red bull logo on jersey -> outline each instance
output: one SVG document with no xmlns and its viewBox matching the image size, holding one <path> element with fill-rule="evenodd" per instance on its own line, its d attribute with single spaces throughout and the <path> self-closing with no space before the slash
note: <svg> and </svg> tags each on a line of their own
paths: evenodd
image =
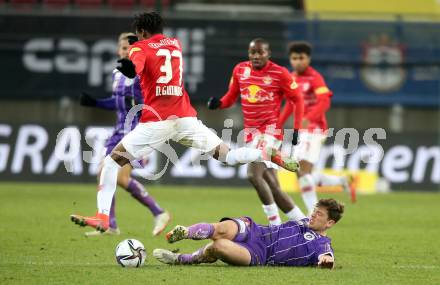
<svg viewBox="0 0 440 285">
<path fill-rule="evenodd" d="M 241 95 L 242 100 L 246 100 L 250 103 L 255 103 L 260 102 L 271 101 L 275 100 L 272 92 L 268 92 L 257 85 L 250 85 L 242 90 Z"/>
<path fill-rule="evenodd" d="M 269 76 L 267 76 L 263 78 L 263 82 L 268 85 L 272 84 L 272 80 L 273 81 L 271 77 Z"/>
</svg>

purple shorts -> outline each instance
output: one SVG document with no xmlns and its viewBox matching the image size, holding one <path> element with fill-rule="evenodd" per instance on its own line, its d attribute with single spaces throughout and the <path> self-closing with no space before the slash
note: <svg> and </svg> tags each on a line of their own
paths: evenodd
<svg viewBox="0 0 440 285">
<path fill-rule="evenodd" d="M 111 153 L 115 146 L 121 141 L 124 136 L 123 134 L 114 133 L 106 142 L 105 147 L 106 147 L 106 151 L 105 156 L 106 156 Z"/>
<path fill-rule="evenodd" d="M 105 156 L 109 155 L 117 144 L 121 141 L 124 136 L 123 134 L 115 133 L 106 141 L 106 142 L 105 146 L 106 150 Z M 134 160 L 130 162 L 134 169 L 135 168 L 143 168 L 146 164 L 146 160 L 141 159 L 139 160 Z"/>
<path fill-rule="evenodd" d="M 267 255 L 267 243 L 268 239 L 267 237 L 270 233 L 269 227 L 263 226 L 257 224 L 249 217 L 244 216 L 237 218 L 222 218 L 221 221 L 230 220 L 234 221 L 238 227 L 238 232 L 236 236 L 233 241 L 238 244 L 242 246 L 248 250 L 251 256 L 251 261 L 249 265 L 252 266 L 266 265 Z"/>
</svg>

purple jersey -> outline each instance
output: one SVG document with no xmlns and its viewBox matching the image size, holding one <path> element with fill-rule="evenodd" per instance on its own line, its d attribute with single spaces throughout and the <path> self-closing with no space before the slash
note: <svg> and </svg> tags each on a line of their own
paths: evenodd
<svg viewBox="0 0 440 285">
<path fill-rule="evenodd" d="M 143 103 L 143 99 L 140 87 L 139 79 L 137 76 L 133 79 L 128 78 L 122 74 L 119 70 L 115 69 L 113 72 L 112 77 L 113 83 L 112 87 L 113 91 L 112 97 L 115 101 L 115 109 L 117 113 L 117 123 L 115 129 L 114 134 L 120 134 L 124 135 L 133 129 L 137 124 L 139 120 L 141 112 L 137 113 L 131 125 L 131 129 L 124 131 L 124 126 L 127 115 L 130 109 L 136 104 Z"/>
<path fill-rule="evenodd" d="M 333 250 L 331 246 L 331 239 L 321 235 L 312 230 L 308 226 L 308 219 L 304 219 L 300 221 L 290 221 L 278 226 L 272 226 L 270 227 L 258 226 L 266 228 L 264 235 L 266 241 L 267 255 L 266 264 L 271 265 L 301 266 L 316 265 L 318 262 L 319 255 L 328 254 L 333 255 Z"/>
<path fill-rule="evenodd" d="M 131 123 L 130 129 L 124 130 L 125 121 L 130 110 L 134 105 L 143 103 L 143 98 L 141 92 L 139 79 L 137 76 L 133 79 L 128 78 L 122 74 L 119 70 L 115 69 L 112 75 L 112 87 L 113 91 L 111 97 L 102 99 L 97 99 L 97 107 L 110 110 L 115 110 L 117 114 L 117 119 L 115 128 L 111 137 L 106 141 L 106 155 L 110 153 L 114 147 L 118 144 L 125 134 L 132 130 L 137 124 L 140 118 L 141 112 L 137 112 Z"/>
<path fill-rule="evenodd" d="M 251 255 L 251 265 L 273 265 L 296 266 L 302 266 L 317 265 L 320 255 L 327 254 L 334 256 L 330 238 L 321 235 L 312 230 L 308 226 L 308 219 L 304 219 L 300 221 L 290 221 L 278 226 L 265 226 L 256 224 L 250 217 L 243 217 L 236 219 L 232 219 L 239 227 L 239 232 L 233 241 L 248 249 Z"/>
</svg>

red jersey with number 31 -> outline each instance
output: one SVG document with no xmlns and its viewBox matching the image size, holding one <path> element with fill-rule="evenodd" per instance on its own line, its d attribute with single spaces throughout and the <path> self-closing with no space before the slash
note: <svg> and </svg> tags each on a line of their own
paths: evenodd
<svg viewBox="0 0 440 285">
<path fill-rule="evenodd" d="M 161 34 L 157 34 L 148 39 L 139 41 L 133 44 L 129 52 L 129 57 L 136 67 L 136 72 L 140 78 L 140 83 L 145 106 L 142 111 L 140 122 L 151 122 L 184 117 L 194 117 L 198 114 L 191 105 L 189 97 L 184 87 L 183 78 L 183 65 L 182 50 L 180 42 L 175 38 L 169 38 Z"/>
</svg>

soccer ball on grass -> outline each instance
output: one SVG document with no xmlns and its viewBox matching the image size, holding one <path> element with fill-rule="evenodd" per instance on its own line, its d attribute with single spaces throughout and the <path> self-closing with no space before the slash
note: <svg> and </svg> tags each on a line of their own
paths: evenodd
<svg viewBox="0 0 440 285">
<path fill-rule="evenodd" d="M 123 267 L 139 267 L 143 265 L 146 257 L 146 253 L 144 245 L 139 241 L 135 239 L 127 239 L 120 242 L 117 246 L 115 251 L 116 257 L 116 261 Z"/>
</svg>

